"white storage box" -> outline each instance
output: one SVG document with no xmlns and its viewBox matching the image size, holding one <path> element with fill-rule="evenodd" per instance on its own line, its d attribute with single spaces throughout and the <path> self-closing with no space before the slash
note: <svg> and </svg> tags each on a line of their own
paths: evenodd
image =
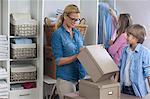
<svg viewBox="0 0 150 99">
<path fill-rule="evenodd" d="M 87 72 L 93 81 L 96 82 L 108 79 L 119 70 L 119 69 L 112 59 L 110 55 L 108 53 L 103 47 L 104 46 L 98 45 L 90 45 L 92 46 L 87 46 L 79 53 L 78 58 L 79 60 L 85 68 Z"/>
<path fill-rule="evenodd" d="M 16 59 L 21 58 L 35 58 L 36 56 L 36 44 L 34 43 L 32 44 L 11 44 L 11 57 L 14 59 L 18 58 Z"/>
<path fill-rule="evenodd" d="M 11 74 L 10 78 L 11 82 L 18 81 L 34 80 L 36 80 L 36 67 L 31 65 L 11 65 L 11 72 L 10 76 Z"/>
<path fill-rule="evenodd" d="M 28 89 L 20 90 L 16 90 L 10 91 L 10 99 L 38 99 L 37 95 L 38 97 L 37 90 L 38 89 L 34 88 L 32 89 Z"/>
<path fill-rule="evenodd" d="M 108 80 L 102 81 L 98 83 L 93 82 L 89 80 L 81 80 L 79 83 L 79 92 L 80 96 L 82 96 L 86 98 L 87 99 L 120 99 L 120 87 L 119 83 L 113 82 L 115 81 Z"/>
</svg>

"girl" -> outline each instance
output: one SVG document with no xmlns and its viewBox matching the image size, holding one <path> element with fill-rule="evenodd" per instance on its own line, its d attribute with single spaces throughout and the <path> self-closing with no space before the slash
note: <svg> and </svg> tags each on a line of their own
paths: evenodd
<svg viewBox="0 0 150 99">
<path fill-rule="evenodd" d="M 126 45 L 127 44 L 126 37 L 125 29 L 132 24 L 131 18 L 130 14 L 126 13 L 127 14 L 120 14 L 118 21 L 118 28 L 116 32 L 117 33 L 113 33 L 116 34 L 116 37 L 114 41 L 110 41 L 110 47 L 108 49 L 109 54 L 111 55 L 115 63 L 118 65 L 120 58 L 122 50 Z M 115 79 L 116 83 L 118 79 L 117 79 L 119 75 L 120 74 L 116 73 L 114 81 Z"/>
</svg>

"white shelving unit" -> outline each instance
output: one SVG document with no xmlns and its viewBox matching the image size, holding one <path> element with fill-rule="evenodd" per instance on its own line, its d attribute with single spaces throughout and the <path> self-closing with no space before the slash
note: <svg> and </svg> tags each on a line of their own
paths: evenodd
<svg viewBox="0 0 150 99">
<path fill-rule="evenodd" d="M 1 0 L 0 1 L 0 17 L 1 15 L 1 5 L 2 7 L 1 3 L 2 5 Z M 0 27 L 0 35 L 1 33 L 1 25 Z M 1 23 L 1 17 L 0 19 L 0 25 Z"/>
<path fill-rule="evenodd" d="M 2 16 L 0 19 L 1 26 L 0 29 L 0 33 L 7 35 L 9 44 L 8 45 L 8 59 L 0 59 L 0 63 L 4 63 L 6 67 L 8 74 L 8 78 L 6 78 L 7 84 L 8 82 L 9 92 L 9 99 L 42 99 L 43 97 L 43 19 L 43 0 L 0 0 L 0 15 Z M 10 86 L 13 84 L 24 83 L 24 81 L 10 82 L 10 69 L 12 64 L 16 62 L 28 62 L 33 64 L 36 65 L 37 71 L 37 80 L 33 80 L 27 81 L 25 82 L 36 82 L 36 88 L 27 89 L 17 90 L 10 90 Z M 32 18 L 37 20 L 37 35 L 35 36 L 28 36 L 24 37 L 20 36 L 16 36 L 10 35 L 10 14 L 12 13 L 30 13 Z M 20 59 L 12 59 L 10 56 L 11 49 L 10 48 L 10 44 L 12 39 L 16 39 L 14 38 L 31 38 L 36 44 L 36 58 Z"/>
<path fill-rule="evenodd" d="M 4 1 L 0 0 L 0 17 L 1 15 L 0 20 L 0 35 L 6 35 L 8 37 L 7 33 L 9 33 L 5 30 L 7 29 L 3 27 L 7 26 L 6 25 L 6 23 L 2 23 L 5 21 L 3 20 L 7 18 L 7 13 L 6 15 L 7 11 L 7 7 L 6 9 L 6 13 L 3 11 L 5 8 L 3 4 L 3 2 Z M 9 61 L 8 63 L 9 57 L 7 57 L 8 58 L 1 58 L 0 61 L 0 66 L 4 67 L 5 68 L 7 73 L 7 77 L 0 77 L 0 80 L 2 80 L 6 81 L 8 88 L 8 92 L 9 90 L 10 85 L 9 82 Z M 9 56 L 9 44 L 7 44 L 8 48 L 8 53 L 7 51 L 8 55 Z M 4 22 L 9 22 L 7 20 Z M 9 40 L 7 41 L 9 42 Z"/>
</svg>

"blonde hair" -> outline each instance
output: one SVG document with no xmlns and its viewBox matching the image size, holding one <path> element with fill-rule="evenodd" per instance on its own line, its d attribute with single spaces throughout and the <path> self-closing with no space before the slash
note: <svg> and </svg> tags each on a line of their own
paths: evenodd
<svg viewBox="0 0 150 99">
<path fill-rule="evenodd" d="M 146 29 L 144 28 L 145 27 L 139 24 L 135 24 L 130 26 L 129 26 L 126 31 L 127 34 L 131 34 L 132 35 L 138 39 L 138 43 L 142 43 L 141 44 L 144 42 L 146 35 Z"/>
<path fill-rule="evenodd" d="M 57 28 L 58 28 L 62 25 L 64 20 L 64 16 L 69 14 L 72 13 L 80 13 L 80 12 L 77 6 L 73 4 L 69 4 L 71 5 L 66 6 L 63 13 L 59 18 L 57 24 Z"/>
</svg>

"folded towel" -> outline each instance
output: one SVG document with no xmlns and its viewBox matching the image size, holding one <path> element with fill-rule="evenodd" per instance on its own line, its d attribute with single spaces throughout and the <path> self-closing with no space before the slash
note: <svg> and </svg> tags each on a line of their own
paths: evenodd
<svg viewBox="0 0 150 99">
<path fill-rule="evenodd" d="M 0 79 L 4 79 L 8 78 L 8 74 L 4 74 L 6 75 L 0 75 Z M 1 85 L 0 84 L 0 86 L 1 86 Z"/>
<path fill-rule="evenodd" d="M 11 44 L 11 48 L 13 49 L 18 48 L 36 48 L 36 44 L 34 43 L 30 44 Z"/>
<path fill-rule="evenodd" d="M 8 49 L 8 45 L 0 45 L 0 48 L 5 47 L 3 48 L 7 47 Z"/>
<path fill-rule="evenodd" d="M 0 89 L 0 93 L 3 92 L 8 92 L 9 91 L 8 88 L 3 88 L 5 89 Z"/>
<path fill-rule="evenodd" d="M 6 69 L 4 67 L 0 67 L 0 72 L 6 72 Z"/>
<path fill-rule="evenodd" d="M 32 25 L 37 25 L 37 21 L 35 19 L 31 19 L 27 20 L 28 19 L 24 20 L 15 20 L 11 19 L 10 22 L 11 20 L 11 24 L 16 25 L 27 25 L 25 24 Z"/>
<path fill-rule="evenodd" d="M 6 49 L 0 49 L 0 53 L 8 53 L 8 50 Z"/>
<path fill-rule="evenodd" d="M 0 49 L 3 50 L 8 50 L 8 47 L 6 46 L 1 46 L 0 44 Z"/>
<path fill-rule="evenodd" d="M 0 71 L 0 75 L 6 75 L 8 73 L 5 71 Z"/>
<path fill-rule="evenodd" d="M 28 38 L 24 39 L 14 39 L 15 44 L 32 44 L 32 39 L 26 39 Z"/>
<path fill-rule="evenodd" d="M 3 52 L 1 53 L 0 51 L 0 57 L 7 56 L 8 56 L 8 52 L 6 53 L 7 52 Z"/>
<path fill-rule="evenodd" d="M 36 71 L 36 67 L 35 66 L 25 65 L 27 66 L 15 65 L 11 65 L 11 72 L 35 72 Z"/>
<path fill-rule="evenodd" d="M 20 85 L 13 85 L 10 87 L 12 91 L 13 90 L 18 90 L 25 89 L 21 86 L 23 85 L 18 84 Z"/>
<path fill-rule="evenodd" d="M 0 35 L 0 40 L 7 40 L 7 36 L 5 35 Z"/>
<path fill-rule="evenodd" d="M 2 95 L 1 94 L 0 99 L 8 99 L 8 95 Z"/>
<path fill-rule="evenodd" d="M 1 80 L 0 83 L 0 89 L 7 88 L 8 88 L 8 86 L 6 82 L 7 81 Z"/>
<path fill-rule="evenodd" d="M 0 45 L 8 45 L 8 41 L 0 41 Z"/>
<path fill-rule="evenodd" d="M 8 94 L 8 92 L 2 92 L 1 91 L 0 96 L 7 96 Z"/>
<path fill-rule="evenodd" d="M 10 16 L 11 19 L 16 20 L 24 20 L 29 19 L 27 20 L 31 19 L 31 14 L 27 13 L 11 13 Z"/>
</svg>

